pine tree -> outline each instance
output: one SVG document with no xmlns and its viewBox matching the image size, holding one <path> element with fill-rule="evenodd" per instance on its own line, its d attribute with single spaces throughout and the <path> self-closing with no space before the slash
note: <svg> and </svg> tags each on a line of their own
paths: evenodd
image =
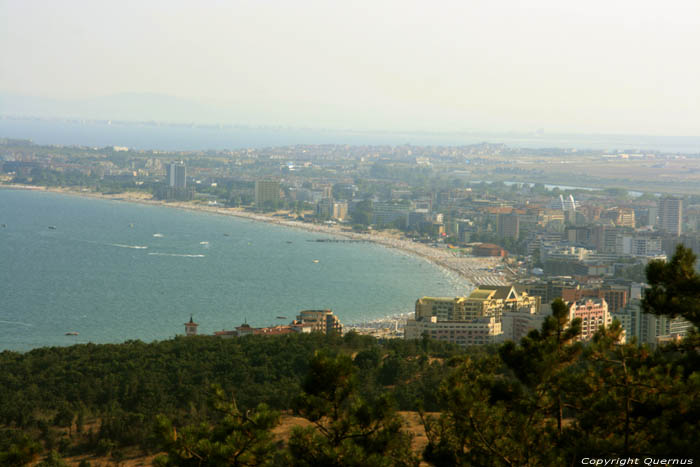
<svg viewBox="0 0 700 467">
<path fill-rule="evenodd" d="M 203 423 L 196 425 L 190 425 L 178 430 L 167 417 L 159 416 L 157 422 L 168 455 L 157 458 L 157 464 L 163 466 L 259 466 L 270 465 L 277 449 L 270 430 L 278 424 L 279 416 L 277 412 L 272 411 L 264 404 L 259 404 L 254 411 L 241 412 L 238 408 L 235 400 L 228 401 L 222 389 L 214 386 L 214 409 L 221 414 L 221 419 L 214 425 Z"/>
<path fill-rule="evenodd" d="M 689 379 L 684 376 L 682 367 L 662 353 L 653 353 L 645 346 L 639 346 L 635 343 L 621 344 L 623 331 L 619 322 L 615 321 L 610 327 L 597 332 L 585 355 L 586 375 L 579 381 L 578 396 L 584 409 L 579 411 L 574 422 L 572 444 L 577 445 L 577 451 L 586 455 L 622 457 L 650 455 L 664 456 L 672 453 L 677 456 L 697 455 L 696 441 L 700 433 L 698 420 L 700 379 L 697 374 Z"/>
<path fill-rule="evenodd" d="M 295 428 L 288 443 L 290 464 L 296 466 L 388 466 L 417 465 L 417 460 L 411 451 L 410 436 L 402 431 L 402 421 L 395 411 L 391 401 L 386 394 L 370 401 L 359 395 L 356 369 L 351 359 L 346 355 L 331 356 L 320 352 L 310 362 L 308 374 L 302 385 L 303 393 L 297 400 L 296 412 L 314 425 L 306 428 Z"/>
<path fill-rule="evenodd" d="M 436 465 L 468 465 L 521 466 L 556 465 L 564 462 L 562 451 L 556 449 L 564 433 L 563 421 L 567 400 L 567 390 L 571 383 L 568 370 L 577 360 L 582 348 L 575 341 L 580 332 L 580 320 L 568 321 L 568 308 L 563 301 L 557 300 L 552 305 L 553 315 L 546 318 L 541 330 L 533 331 L 518 344 L 509 342 L 500 347 L 499 356 L 475 359 L 467 357 L 463 359 L 441 388 L 440 393 L 446 405 L 439 420 L 424 418 L 429 442 L 423 457 Z"/>
<path fill-rule="evenodd" d="M 644 291 L 644 297 L 642 301 L 643 311 L 658 315 L 665 315 L 673 318 L 680 316 L 693 323 L 696 327 L 700 327 L 700 277 L 695 269 L 696 256 L 691 249 L 678 245 L 674 254 L 670 261 L 666 262 L 658 260 L 650 262 L 646 269 L 647 280 L 650 287 Z"/>
<path fill-rule="evenodd" d="M 503 360 L 520 381 L 538 398 L 536 406 L 540 409 L 552 414 L 557 421 L 557 434 L 561 438 L 563 427 L 563 416 L 565 405 L 563 398 L 564 387 L 568 382 L 565 370 L 575 363 L 582 350 L 581 345 L 575 342 L 581 332 L 581 319 L 575 319 L 569 322 L 569 307 L 560 297 L 551 303 L 552 315 L 547 317 L 540 331 L 534 330 L 521 340 L 520 346 L 516 346 L 513 342 L 508 342 L 503 345 L 499 352 Z"/>
</svg>

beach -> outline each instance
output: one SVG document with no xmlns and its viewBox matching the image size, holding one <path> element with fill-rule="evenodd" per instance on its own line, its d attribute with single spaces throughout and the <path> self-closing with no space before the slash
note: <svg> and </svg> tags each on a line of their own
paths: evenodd
<svg viewBox="0 0 700 467">
<path fill-rule="evenodd" d="M 149 194 L 141 192 L 127 192 L 116 194 L 104 194 L 82 189 L 74 189 L 59 187 L 41 187 L 29 185 L 9 184 L 0 184 L 0 188 L 41 191 L 78 196 L 167 207 L 241 218 L 296 229 L 325 234 L 331 237 L 357 241 L 371 242 L 379 245 L 423 258 L 438 266 L 458 275 L 473 285 L 507 285 L 507 276 L 495 269 L 502 264 L 502 259 L 497 257 L 483 257 L 465 256 L 454 250 L 443 247 L 436 247 L 413 241 L 382 231 L 373 231 L 369 233 L 352 232 L 344 229 L 339 225 L 326 225 L 303 222 L 281 217 L 286 213 L 275 213 L 265 214 L 249 212 L 241 208 L 228 208 L 217 205 L 200 204 L 195 202 L 172 202 L 153 199 Z"/>
</svg>

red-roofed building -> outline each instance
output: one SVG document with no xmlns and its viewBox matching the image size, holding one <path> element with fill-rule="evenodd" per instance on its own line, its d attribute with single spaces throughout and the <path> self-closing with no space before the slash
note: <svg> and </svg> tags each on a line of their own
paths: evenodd
<svg viewBox="0 0 700 467">
<path fill-rule="evenodd" d="M 506 250 L 495 244 L 481 243 L 482 244 L 475 245 L 472 249 L 472 254 L 475 256 L 490 257 L 488 256 L 505 257 L 507 254 Z"/>
</svg>

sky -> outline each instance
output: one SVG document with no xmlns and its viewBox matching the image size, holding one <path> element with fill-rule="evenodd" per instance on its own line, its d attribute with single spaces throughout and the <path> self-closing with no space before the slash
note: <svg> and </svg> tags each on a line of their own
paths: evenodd
<svg viewBox="0 0 700 467">
<path fill-rule="evenodd" d="M 589 0 L 585 1 L 551 0 L 336 1 L 281 0 L 229 1 L 188 1 L 0 0 L 0 94 L 64 100 L 82 100 L 129 93 L 156 93 L 198 104 L 192 112 L 192 121 L 270 125 L 281 125 L 387 131 L 537 131 L 573 133 L 611 133 L 700 136 L 700 3 L 696 0 Z"/>
</svg>

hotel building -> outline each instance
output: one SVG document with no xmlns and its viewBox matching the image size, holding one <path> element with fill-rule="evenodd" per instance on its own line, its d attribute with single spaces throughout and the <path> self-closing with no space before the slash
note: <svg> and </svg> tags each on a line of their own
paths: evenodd
<svg viewBox="0 0 700 467">
<path fill-rule="evenodd" d="M 518 291 L 512 286 L 489 286 L 481 285 L 467 297 L 443 298 L 431 297 L 423 297 L 417 300 L 415 307 L 415 318 L 406 322 L 405 339 L 417 339 L 425 334 L 432 338 L 455 343 L 463 346 L 498 343 L 508 339 L 519 339 L 532 329 L 539 327 L 544 318 L 540 314 L 540 299 Z"/>
</svg>

